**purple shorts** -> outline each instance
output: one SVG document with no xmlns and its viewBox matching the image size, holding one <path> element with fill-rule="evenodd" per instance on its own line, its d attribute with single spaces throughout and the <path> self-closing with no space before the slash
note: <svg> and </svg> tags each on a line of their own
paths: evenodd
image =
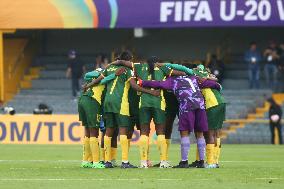
<svg viewBox="0 0 284 189">
<path fill-rule="evenodd" d="M 196 110 L 185 112 L 179 115 L 179 131 L 185 131 L 194 132 L 192 131 L 199 132 L 204 132 L 208 131 L 208 125 L 206 111 L 201 109 L 196 109 Z"/>
</svg>

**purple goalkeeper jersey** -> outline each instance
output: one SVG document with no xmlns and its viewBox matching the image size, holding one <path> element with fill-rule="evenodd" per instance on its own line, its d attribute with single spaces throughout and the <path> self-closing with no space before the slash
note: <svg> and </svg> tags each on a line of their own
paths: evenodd
<svg viewBox="0 0 284 189">
<path fill-rule="evenodd" d="M 181 112 L 186 112 L 189 110 L 201 109 L 205 109 L 205 104 L 203 96 L 199 87 L 198 82 L 195 76 L 178 76 L 180 77 L 170 78 L 170 79 L 173 84 L 171 85 L 173 86 L 172 90 L 176 96 L 180 104 L 179 108 Z"/>
<path fill-rule="evenodd" d="M 170 77 L 168 78 L 164 81 L 143 81 L 142 85 L 145 87 L 161 88 L 173 91 L 179 102 L 179 109 L 180 113 L 191 111 L 198 109 L 205 109 L 205 104 L 204 99 L 199 87 L 197 79 L 195 76 L 180 76 L 176 77 Z"/>
</svg>

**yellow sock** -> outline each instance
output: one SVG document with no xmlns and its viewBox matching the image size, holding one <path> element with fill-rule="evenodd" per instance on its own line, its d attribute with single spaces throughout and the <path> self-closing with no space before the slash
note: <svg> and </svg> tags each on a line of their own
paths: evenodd
<svg viewBox="0 0 284 189">
<path fill-rule="evenodd" d="M 89 157 L 91 156 L 90 145 L 90 138 L 86 137 L 84 137 L 83 142 L 83 161 L 89 161 Z"/>
<path fill-rule="evenodd" d="M 147 135 L 147 160 L 150 160 L 150 154 L 149 156 L 150 152 L 150 139 Z"/>
<path fill-rule="evenodd" d="M 105 161 L 105 153 L 104 148 L 100 148 L 100 161 Z"/>
<path fill-rule="evenodd" d="M 116 160 L 117 158 L 117 148 L 113 148 L 112 146 L 111 151 L 111 158 L 112 160 Z"/>
<path fill-rule="evenodd" d="M 128 162 L 128 142 L 127 135 L 120 135 L 120 140 L 122 155 L 122 162 Z"/>
<path fill-rule="evenodd" d="M 196 150 L 196 160 L 199 161 L 200 160 L 198 148 Z"/>
<path fill-rule="evenodd" d="M 212 144 L 207 144 L 206 146 L 206 150 L 207 162 L 209 165 L 214 164 L 214 146 L 216 145 Z"/>
<path fill-rule="evenodd" d="M 170 159 L 169 158 L 169 150 L 171 142 L 171 139 L 166 139 L 166 146 L 167 144 L 166 153 L 166 160 Z"/>
<path fill-rule="evenodd" d="M 105 161 L 110 162 L 111 160 L 111 138 L 113 137 L 104 136 L 104 147 L 105 157 Z"/>
<path fill-rule="evenodd" d="M 215 163 L 218 164 L 219 164 L 219 161 L 221 149 L 221 140 L 222 139 L 218 138 L 217 139 L 216 145 L 217 144 L 215 147 Z"/>
<path fill-rule="evenodd" d="M 147 161 L 148 159 L 148 148 L 149 150 L 148 136 L 144 135 L 141 135 L 139 143 L 140 151 L 140 157 L 142 161 Z"/>
<path fill-rule="evenodd" d="M 158 135 L 157 140 L 158 147 L 160 150 L 160 159 L 161 161 L 165 161 L 166 159 L 166 153 L 167 147 L 166 142 L 165 135 Z"/>
<path fill-rule="evenodd" d="M 130 151 L 131 139 L 128 139 L 128 153 Z"/>
<path fill-rule="evenodd" d="M 97 137 L 90 137 L 90 146 L 92 157 L 92 161 L 95 162 L 99 162 L 100 158 L 100 153 L 99 142 Z"/>
</svg>

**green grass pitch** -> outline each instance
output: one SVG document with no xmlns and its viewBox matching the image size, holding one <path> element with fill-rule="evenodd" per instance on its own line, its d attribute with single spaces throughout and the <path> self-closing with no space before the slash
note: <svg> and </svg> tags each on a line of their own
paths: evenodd
<svg viewBox="0 0 284 189">
<path fill-rule="evenodd" d="M 199 188 L 223 189 L 234 188 L 238 189 L 243 188 L 274 188 L 284 188 L 284 150 L 283 146 L 262 145 L 222 145 L 221 169 L 162 169 L 158 168 L 123 170 L 119 168 L 99 170 L 95 169 L 86 169 L 80 168 L 81 150 L 83 149 L 78 145 L 6 145 L 0 144 L 0 188 L 22 188 L 72 188 L 76 189 L 87 188 L 99 188 L 103 189 L 107 188 L 130 189 L 143 188 L 158 189 L 156 188 L 169 189 L 185 188 L 192 189 Z M 172 145 L 170 151 L 170 158 L 173 165 L 177 164 L 180 156 L 179 145 Z M 132 146 L 130 156 L 131 162 L 138 165 L 139 161 L 139 152 L 137 146 Z M 158 154 L 155 146 L 151 146 L 151 158 L 154 162 L 158 160 Z M 195 159 L 195 145 L 191 145 L 190 160 Z M 118 154 L 120 158 L 120 152 Z"/>
</svg>

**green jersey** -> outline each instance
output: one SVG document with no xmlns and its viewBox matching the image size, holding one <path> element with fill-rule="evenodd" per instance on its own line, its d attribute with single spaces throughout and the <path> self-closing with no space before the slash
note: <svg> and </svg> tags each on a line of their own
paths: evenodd
<svg viewBox="0 0 284 189">
<path fill-rule="evenodd" d="M 115 113 L 117 113 L 123 115 L 129 116 L 129 108 L 128 95 L 130 87 L 130 79 L 134 76 L 132 70 L 128 68 L 124 68 L 126 69 L 126 73 L 116 77 L 115 79 L 111 81 L 106 84 L 106 92 L 104 102 L 104 112 Z M 118 69 L 123 66 L 120 66 L 112 65 L 106 69 L 103 73 L 104 77 L 112 74 Z"/>
<path fill-rule="evenodd" d="M 102 103 L 102 99 L 104 88 L 105 90 L 105 85 L 95 85 L 94 87 L 90 88 L 84 93 L 81 95 L 86 96 L 88 96 L 93 98 L 94 99 L 100 104 Z M 97 79 L 101 74 L 100 72 L 95 70 L 96 71 L 89 72 L 85 74 L 84 79 L 85 81 L 89 83 L 90 82 L 94 79 Z"/>
<path fill-rule="evenodd" d="M 138 77 L 142 79 L 143 80 L 152 80 L 161 81 L 165 79 L 166 77 L 171 75 L 172 71 L 171 69 L 166 66 L 162 66 L 161 68 L 155 67 L 154 70 L 154 78 L 152 78 L 152 76 L 149 72 L 149 68 L 148 64 L 144 63 L 142 64 L 141 64 L 140 68 L 137 72 Z M 153 96 L 149 94 L 145 93 L 142 93 L 141 96 L 139 106 L 139 108 L 147 107 L 151 107 L 163 110 L 164 111 L 166 107 L 166 104 L 164 96 L 164 92 L 162 89 L 161 94 L 161 96 L 159 97 Z"/>
<path fill-rule="evenodd" d="M 129 91 L 129 97 L 128 95 L 129 100 L 130 110 L 130 114 L 131 116 L 138 115 L 139 109 L 139 104 L 141 92 L 135 91 L 135 90 L 131 88 Z M 132 70 L 135 76 L 137 76 L 139 71 L 141 71 L 141 65 L 143 64 L 138 63 L 134 63 L 132 66 Z"/>
<path fill-rule="evenodd" d="M 206 110 L 219 105 L 221 104 L 225 104 L 226 103 L 224 98 L 220 92 L 221 91 L 219 91 L 215 89 L 207 88 L 205 88 L 201 90 L 205 100 L 206 106 Z"/>
</svg>

